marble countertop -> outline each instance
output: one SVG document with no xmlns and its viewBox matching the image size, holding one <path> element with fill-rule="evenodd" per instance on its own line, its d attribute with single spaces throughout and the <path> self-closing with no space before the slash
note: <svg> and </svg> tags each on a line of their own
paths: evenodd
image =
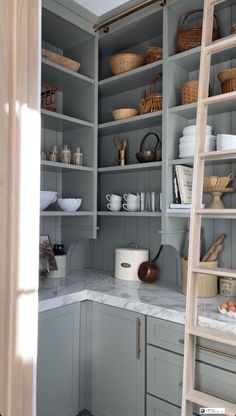
<svg viewBox="0 0 236 416">
<path fill-rule="evenodd" d="M 164 285 L 158 281 L 152 284 L 148 284 L 140 282 L 130 282 L 114 279 L 111 275 L 101 272 L 93 270 L 83 270 L 74 272 L 68 275 L 66 279 L 48 279 L 40 282 L 39 295 L 39 312 L 49 310 L 54 308 L 81 301 L 87 300 L 94 301 L 140 313 L 146 315 L 156 317 L 178 323 L 184 324 L 185 318 L 185 303 L 186 297 L 175 287 Z M 199 317 L 199 325 L 210 328 L 233 333 L 236 335 L 236 319 L 226 317 L 220 314 L 217 309 L 218 304 L 224 299 L 219 296 L 214 298 L 200 299 L 198 307 Z"/>
</svg>

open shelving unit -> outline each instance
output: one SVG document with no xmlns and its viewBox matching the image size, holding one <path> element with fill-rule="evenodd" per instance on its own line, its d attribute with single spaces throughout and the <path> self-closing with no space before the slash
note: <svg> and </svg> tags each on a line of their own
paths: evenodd
<svg viewBox="0 0 236 416">
<path fill-rule="evenodd" d="M 83 19 L 75 15 L 58 4 L 45 0 L 43 4 L 42 15 L 42 47 L 80 62 L 80 67 L 77 73 L 42 57 L 42 70 L 41 75 L 42 81 L 56 87 L 56 112 L 41 109 L 42 131 L 41 149 L 48 156 L 52 146 L 57 145 L 60 149 L 65 143 L 73 149 L 80 147 L 84 155 L 84 164 L 80 166 L 47 160 L 41 160 L 41 190 L 57 191 L 59 197 L 82 198 L 82 204 L 79 211 L 73 212 L 59 211 L 56 202 L 41 213 L 40 234 L 49 234 L 52 243 L 63 243 L 67 250 L 77 238 L 96 238 L 97 228 L 96 202 L 97 184 L 97 61 L 98 41 L 92 30 L 88 29 Z"/>
</svg>

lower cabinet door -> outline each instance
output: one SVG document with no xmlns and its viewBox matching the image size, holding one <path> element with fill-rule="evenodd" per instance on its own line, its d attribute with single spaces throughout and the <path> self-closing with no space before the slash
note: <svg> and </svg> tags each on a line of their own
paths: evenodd
<svg viewBox="0 0 236 416">
<path fill-rule="evenodd" d="M 80 323 L 79 303 L 58 308 L 45 312 L 39 313 L 38 348 L 37 377 L 37 416 L 74 416 L 78 414 L 79 404 L 79 332 Z"/>
<path fill-rule="evenodd" d="M 146 416 L 180 416 L 182 410 L 178 407 L 170 404 L 166 402 L 149 395 L 147 395 L 147 411 Z"/>
<path fill-rule="evenodd" d="M 145 412 L 145 324 L 145 320 L 143 316 L 139 314 L 116 308 L 94 303 L 93 308 L 93 342 L 92 375 L 92 414 L 95 416 L 144 416 Z"/>
</svg>

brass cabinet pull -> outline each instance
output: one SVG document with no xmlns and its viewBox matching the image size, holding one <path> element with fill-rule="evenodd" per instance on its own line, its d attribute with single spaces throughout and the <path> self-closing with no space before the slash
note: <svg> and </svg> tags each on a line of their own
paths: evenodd
<svg viewBox="0 0 236 416">
<path fill-rule="evenodd" d="M 208 347 L 202 346 L 198 344 L 197 346 L 196 344 L 196 348 L 202 350 L 215 354 L 225 357 L 225 358 L 236 359 L 236 355 L 219 351 Z M 178 342 L 182 344 L 184 344 L 184 340 L 183 339 L 179 339 Z"/>
<path fill-rule="evenodd" d="M 137 318 L 136 321 L 136 358 L 138 359 L 140 358 L 141 348 L 141 339 L 140 341 L 141 333 L 141 322 L 140 318 Z"/>
</svg>

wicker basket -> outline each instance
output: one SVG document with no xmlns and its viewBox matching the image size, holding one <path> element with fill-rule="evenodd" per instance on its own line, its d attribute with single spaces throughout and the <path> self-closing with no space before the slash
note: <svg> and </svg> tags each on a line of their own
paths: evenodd
<svg viewBox="0 0 236 416">
<path fill-rule="evenodd" d="M 44 109 L 51 111 L 56 111 L 56 93 L 57 89 L 53 86 L 49 84 L 43 83 L 41 87 L 41 108 Z"/>
<path fill-rule="evenodd" d="M 136 109 L 130 108 L 120 108 L 122 109 L 117 109 L 112 112 L 112 117 L 113 115 L 114 120 L 118 120 L 131 117 L 138 115 L 138 111 Z"/>
<path fill-rule="evenodd" d="M 163 55 L 163 49 L 159 47 L 148 47 L 147 50 L 146 60 L 145 63 L 148 64 L 162 59 Z"/>
<path fill-rule="evenodd" d="M 181 85 L 181 101 L 182 105 L 192 103 L 197 101 L 198 97 L 198 84 L 199 84 L 198 80 L 193 80 L 195 81 L 189 81 Z"/>
<path fill-rule="evenodd" d="M 108 62 L 113 75 L 119 74 L 136 68 L 141 66 L 145 64 L 145 59 L 146 58 L 141 55 L 130 53 L 125 53 L 121 54 L 113 55 L 109 62 Z"/>
<path fill-rule="evenodd" d="M 182 18 L 179 28 L 177 43 L 177 52 L 181 52 L 197 47 L 201 45 L 202 31 L 202 26 L 185 26 L 187 19 L 192 15 L 201 12 L 203 13 L 203 9 L 195 9 L 197 10 L 192 10 L 186 13 Z M 220 38 L 220 32 L 218 20 L 216 15 L 214 15 L 215 26 L 213 29 L 213 35 L 212 40 L 216 40 L 216 39 Z"/>
<path fill-rule="evenodd" d="M 222 93 L 226 93 L 231 92 L 236 90 L 236 68 L 229 68 L 219 72 L 218 77 L 221 83 Z"/>
<path fill-rule="evenodd" d="M 148 96 L 146 98 L 146 91 L 144 92 L 145 98 L 142 98 L 140 104 L 140 114 L 144 114 L 148 113 L 162 110 L 162 104 L 163 98 L 161 93 L 155 91 L 156 84 L 159 79 L 160 79 L 160 75 L 158 75 L 152 82 L 150 86 L 150 91 Z"/>
<path fill-rule="evenodd" d="M 236 24 L 234 24 L 231 26 L 230 33 L 231 34 L 232 34 L 236 33 Z"/>
<path fill-rule="evenodd" d="M 42 57 L 48 59 L 48 60 L 57 64 L 65 67 L 71 70 L 76 72 L 78 71 L 80 67 L 80 63 L 76 61 L 61 55 L 57 54 L 46 49 L 42 48 Z"/>
</svg>

